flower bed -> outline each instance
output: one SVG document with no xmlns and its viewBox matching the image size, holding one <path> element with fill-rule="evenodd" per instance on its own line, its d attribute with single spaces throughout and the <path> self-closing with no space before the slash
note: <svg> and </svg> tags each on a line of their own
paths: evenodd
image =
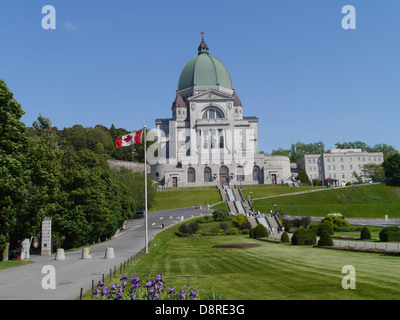
<svg viewBox="0 0 400 320">
<path fill-rule="evenodd" d="M 98 289 L 94 290 L 93 295 L 97 298 L 111 300 L 197 300 L 200 288 L 196 291 L 190 289 L 189 282 L 187 285 L 186 289 L 182 289 L 178 293 L 172 285 L 166 290 L 165 280 L 163 282 L 163 275 L 157 274 L 154 280 L 150 280 L 150 274 L 148 275 L 148 279 L 142 287 L 140 284 L 140 278 L 133 276 L 129 277 L 123 274 L 120 279 L 120 284 L 113 284 L 109 287 L 105 286 L 104 281 L 99 281 L 97 285 Z"/>
</svg>

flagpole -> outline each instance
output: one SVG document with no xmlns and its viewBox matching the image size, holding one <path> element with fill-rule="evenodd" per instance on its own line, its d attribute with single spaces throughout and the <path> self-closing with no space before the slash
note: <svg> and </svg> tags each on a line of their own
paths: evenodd
<svg viewBox="0 0 400 320">
<path fill-rule="evenodd" d="M 148 248 L 148 218 L 147 195 L 147 160 L 146 141 L 146 124 L 144 127 L 144 163 L 145 183 L 145 243 L 146 253 L 149 253 Z"/>
</svg>

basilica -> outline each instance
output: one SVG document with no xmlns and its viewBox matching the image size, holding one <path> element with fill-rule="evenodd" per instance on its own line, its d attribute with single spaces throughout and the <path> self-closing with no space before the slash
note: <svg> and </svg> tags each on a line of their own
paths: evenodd
<svg viewBox="0 0 400 320">
<path fill-rule="evenodd" d="M 202 31 L 202 39 L 198 49 L 198 54 L 186 63 L 180 75 L 174 101 L 171 108 L 173 118 L 160 118 L 155 120 L 158 149 L 157 157 L 151 161 L 151 176 L 154 181 L 165 187 L 177 187 L 256 184 L 277 184 L 290 182 L 292 178 L 289 158 L 281 156 L 269 156 L 259 153 L 258 146 L 259 138 L 257 128 L 259 119 L 255 116 L 243 116 L 244 111 L 243 105 L 236 92 L 229 71 L 222 62 L 209 54 L 209 48 L 205 42 Z"/>
</svg>

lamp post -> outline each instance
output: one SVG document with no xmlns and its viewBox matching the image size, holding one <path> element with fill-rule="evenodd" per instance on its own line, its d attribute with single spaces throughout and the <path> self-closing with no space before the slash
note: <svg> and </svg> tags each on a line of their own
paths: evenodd
<svg viewBox="0 0 400 320">
<path fill-rule="evenodd" d="M 278 205 L 274 204 L 274 212 L 276 215 L 277 211 L 277 206 Z"/>
</svg>

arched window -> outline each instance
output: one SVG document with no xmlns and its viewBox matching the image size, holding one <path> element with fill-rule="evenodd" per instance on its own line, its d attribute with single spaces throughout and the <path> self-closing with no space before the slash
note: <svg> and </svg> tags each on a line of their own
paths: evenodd
<svg viewBox="0 0 400 320">
<path fill-rule="evenodd" d="M 191 167 L 188 170 L 188 182 L 195 182 L 195 169 Z"/>
<path fill-rule="evenodd" d="M 236 170 L 236 173 L 237 181 L 244 181 L 244 170 L 242 166 L 238 166 Z"/>
<path fill-rule="evenodd" d="M 211 168 L 207 167 L 204 170 L 204 182 L 210 182 L 214 181 L 212 179 L 212 173 Z"/>
<path fill-rule="evenodd" d="M 211 108 L 206 108 L 204 112 L 203 111 L 202 119 L 211 119 L 224 118 L 224 115 L 222 111 L 216 108 L 210 107 Z"/>
<path fill-rule="evenodd" d="M 259 181 L 260 179 L 260 168 L 258 166 L 254 166 L 253 171 L 253 181 Z"/>
</svg>

